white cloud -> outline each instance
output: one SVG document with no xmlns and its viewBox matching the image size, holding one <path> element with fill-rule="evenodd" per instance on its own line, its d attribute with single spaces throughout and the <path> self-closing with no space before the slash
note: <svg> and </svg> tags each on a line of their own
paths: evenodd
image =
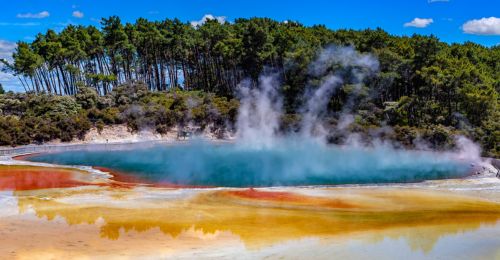
<svg viewBox="0 0 500 260">
<path fill-rule="evenodd" d="M 11 91 L 20 92 L 24 92 L 23 88 L 18 78 L 15 76 L 9 73 L 7 73 L 0 71 L 0 83 L 5 91 Z"/>
<path fill-rule="evenodd" d="M 82 18 L 84 17 L 84 13 L 80 11 L 73 11 L 72 16 L 76 18 Z"/>
<path fill-rule="evenodd" d="M 202 25 L 208 20 L 216 20 L 220 23 L 222 24 L 223 23 L 226 21 L 226 17 L 224 16 L 214 16 L 211 14 L 207 14 L 203 16 L 201 20 L 196 21 L 192 21 L 191 24 L 193 27 L 197 27 Z"/>
<path fill-rule="evenodd" d="M 0 40 L 0 59 L 5 59 L 9 61 L 12 61 L 12 54 L 17 46 L 17 44 L 16 43 L 4 40 Z"/>
<path fill-rule="evenodd" d="M 25 23 L 12 23 L 0 22 L 0 26 L 38 26 L 41 24 L 39 23 L 35 23 L 31 22 Z"/>
<path fill-rule="evenodd" d="M 7 73 L 0 71 L 0 83 L 5 91 L 24 92 L 26 92 L 25 91 L 18 77 L 15 76 L 9 73 Z"/>
<path fill-rule="evenodd" d="M 4 88 L 5 90 L 5 88 L 4 84 L 8 82 L 9 83 L 16 83 L 15 81 L 17 80 L 15 76 L 10 73 L 5 73 L 7 72 L 0 71 L 0 82 Z"/>
<path fill-rule="evenodd" d="M 27 13 L 17 14 L 16 18 L 23 18 L 40 19 L 45 18 L 50 16 L 50 13 L 47 11 L 41 11 L 43 12 L 35 13 Z"/>
<path fill-rule="evenodd" d="M 490 18 L 485 18 L 470 20 L 463 24 L 462 27 L 463 32 L 468 34 L 483 35 L 500 35 L 500 18 L 492 17 L 488 17 Z"/>
<path fill-rule="evenodd" d="M 13 75 L 11 73 L 3 72 L 0 70 L 0 82 L 3 86 L 4 89 L 8 91 L 8 90 L 21 91 L 23 90 L 21 85 L 18 79 Z M 0 59 L 4 59 L 8 61 L 8 62 L 12 62 L 12 54 L 17 46 L 17 44 L 16 43 L 4 40 L 0 40 Z M 3 67 L 3 64 L 0 64 L 0 69 Z"/>
<path fill-rule="evenodd" d="M 428 18 L 416 18 L 409 22 L 405 23 L 404 25 L 405 27 L 409 27 L 424 28 L 428 26 L 435 21 L 432 20 L 434 19 Z"/>
<path fill-rule="evenodd" d="M 451 0 L 428 0 L 428 3 L 445 2 L 449 2 Z"/>
</svg>

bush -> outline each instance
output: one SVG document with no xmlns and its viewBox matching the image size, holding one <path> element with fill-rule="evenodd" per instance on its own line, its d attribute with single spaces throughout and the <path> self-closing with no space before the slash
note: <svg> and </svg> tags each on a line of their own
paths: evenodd
<svg viewBox="0 0 500 260">
<path fill-rule="evenodd" d="M 428 128 L 424 130 L 424 132 L 422 136 L 424 140 L 431 144 L 431 148 L 436 149 L 442 149 L 451 148 L 454 144 L 454 136 L 453 132 L 449 129 L 441 125 L 435 125 L 433 126 Z"/>
<path fill-rule="evenodd" d="M 101 134 L 103 130 L 105 125 L 103 121 L 102 120 L 98 120 L 100 121 L 97 121 L 95 125 L 98 133 Z"/>
<path fill-rule="evenodd" d="M 79 87 L 78 92 L 75 96 L 76 101 L 82 108 L 86 109 L 90 109 L 96 107 L 98 102 L 98 96 L 97 92 L 93 89 L 89 87 Z"/>
</svg>

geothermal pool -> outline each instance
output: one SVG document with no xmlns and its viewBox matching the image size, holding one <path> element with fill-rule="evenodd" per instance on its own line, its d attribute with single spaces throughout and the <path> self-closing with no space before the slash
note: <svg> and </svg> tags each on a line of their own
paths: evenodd
<svg viewBox="0 0 500 260">
<path fill-rule="evenodd" d="M 235 143 L 217 143 L 194 140 L 182 144 L 132 145 L 122 150 L 103 150 L 101 146 L 89 146 L 87 150 L 40 154 L 23 157 L 33 162 L 0 159 L 0 259 L 115 259 L 202 258 L 247 259 L 311 259 L 500 259 L 500 180 L 495 177 L 496 171 L 469 176 L 472 164 L 478 165 L 480 152 L 477 146 L 460 138 L 456 140 L 457 150 L 445 152 L 413 151 L 398 149 L 375 140 L 370 144 L 359 145 L 351 134 L 343 146 L 326 145 L 328 133 L 322 124 L 331 95 L 344 84 L 355 84 L 360 88 L 367 71 L 376 72 L 379 63 L 370 56 L 359 54 L 351 49 L 336 49 L 325 52 L 311 67 L 323 80 L 305 93 L 300 132 L 283 135 L 280 130 L 280 119 L 283 114 L 282 100 L 276 76 L 261 76 L 257 89 L 248 82 L 242 85 Z M 347 134 L 351 108 L 346 106 L 336 127 L 327 129 Z M 341 73 L 332 73 L 329 68 L 333 63 L 348 68 Z"/>
<path fill-rule="evenodd" d="M 270 147 L 252 147 L 230 143 L 211 143 L 195 141 L 181 144 L 132 145 L 125 150 L 100 150 L 92 145 L 92 150 L 37 154 L 23 158 L 52 165 L 18 161 L 0 161 L 0 259 L 135 258 L 310 258 L 329 259 L 333 256 L 345 259 L 434 259 L 439 258 L 468 259 L 499 259 L 500 253 L 500 179 L 482 174 L 473 178 L 460 178 L 469 174 L 471 161 L 462 159 L 454 153 L 438 153 L 401 150 L 386 146 L 368 148 L 331 146 L 289 141 Z M 117 179 L 87 167 L 72 167 L 76 165 L 96 166 L 113 174 Z M 325 186 L 344 183 L 365 185 Z M 142 184 L 177 184 L 171 186 Z"/>
<path fill-rule="evenodd" d="M 88 150 L 39 154 L 28 157 L 29 161 L 66 165 L 78 165 L 104 167 L 110 170 L 146 183 L 167 183 L 179 185 L 223 187 L 250 187 L 295 186 L 350 184 L 403 183 L 440 179 L 463 177 L 469 173 L 471 161 L 456 158 L 452 155 L 429 152 L 400 150 L 385 146 L 371 148 L 361 147 L 345 147 L 288 141 L 272 147 L 256 148 L 235 144 L 196 141 L 183 144 L 170 145 L 162 144 L 146 147 L 136 146 L 123 150 Z"/>
</svg>

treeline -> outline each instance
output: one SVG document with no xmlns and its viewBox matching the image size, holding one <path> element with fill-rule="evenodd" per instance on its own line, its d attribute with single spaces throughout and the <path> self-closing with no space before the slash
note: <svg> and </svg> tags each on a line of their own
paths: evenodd
<svg viewBox="0 0 500 260">
<path fill-rule="evenodd" d="M 370 30 L 332 30 L 320 25 L 307 27 L 295 22 L 279 22 L 265 18 L 237 19 L 232 23 L 220 23 L 212 19 L 197 28 L 178 20 L 150 21 L 141 18 L 134 23 L 122 23 L 117 16 L 101 20 L 101 27 L 69 25 L 59 33 L 50 30 L 37 36 L 33 43 L 20 42 L 13 56 L 14 62 L 5 66 L 19 77 L 26 91 L 51 95 L 76 95 L 88 87 L 103 97 L 112 95 L 113 89 L 125 83 L 143 82 L 148 91 L 163 93 L 180 90 L 201 91 L 230 99 L 235 97 L 237 85 L 244 79 L 256 81 L 262 72 L 269 71 L 280 75 L 287 119 L 294 118 L 302 104 L 306 87 L 315 87 L 315 77 L 310 75 L 310 65 L 317 57 L 321 50 L 329 46 L 353 46 L 358 52 L 371 53 L 380 61 L 380 73 L 365 80 L 353 100 L 350 86 L 346 85 L 333 94 L 329 104 L 329 115 L 334 123 L 348 101 L 356 119 L 353 131 L 367 132 L 386 125 L 393 126 L 398 132 L 418 137 L 439 128 L 443 132 L 464 134 L 481 143 L 484 150 L 491 154 L 500 154 L 499 96 L 500 88 L 500 46 L 486 47 L 470 42 L 462 44 L 447 44 L 432 36 L 393 36 L 380 29 Z"/>
<path fill-rule="evenodd" d="M 257 77 L 265 64 L 277 68 L 283 68 L 286 49 L 288 45 L 288 36 L 275 35 L 284 25 L 268 19 L 239 20 L 232 24 L 221 24 L 214 20 L 195 28 L 188 23 L 183 23 L 177 19 L 158 22 L 149 21 L 141 18 L 134 23 L 122 24 L 118 16 L 101 20 L 102 28 L 69 25 L 60 34 L 50 29 L 44 34 L 38 34 L 32 43 L 19 42 L 14 57 L 14 63 L 9 65 L 13 72 L 20 76 L 21 83 L 27 91 L 74 95 L 80 86 L 92 86 L 100 94 L 104 95 L 110 92 L 113 87 L 130 81 L 138 81 L 146 83 L 150 90 L 162 91 L 180 86 L 186 89 L 195 89 L 229 95 L 243 78 L 249 76 Z"/>
</svg>

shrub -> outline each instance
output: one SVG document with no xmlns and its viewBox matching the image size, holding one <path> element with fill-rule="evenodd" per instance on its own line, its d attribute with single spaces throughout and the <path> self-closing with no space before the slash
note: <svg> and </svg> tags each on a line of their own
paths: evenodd
<svg viewBox="0 0 500 260">
<path fill-rule="evenodd" d="M 98 96 L 97 92 L 93 89 L 89 87 L 79 87 L 78 92 L 75 96 L 76 101 L 82 108 L 86 109 L 90 109 L 96 107 L 98 102 Z"/>
</svg>

